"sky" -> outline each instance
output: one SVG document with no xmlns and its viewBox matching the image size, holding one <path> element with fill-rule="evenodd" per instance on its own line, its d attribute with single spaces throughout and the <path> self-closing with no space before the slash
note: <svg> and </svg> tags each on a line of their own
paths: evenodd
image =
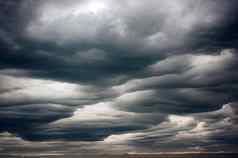
<svg viewBox="0 0 238 158">
<path fill-rule="evenodd" d="M 231 152 L 238 151 L 238 44 L 238 0 L 145 0 L 13 0 L 0 0 L 0 148 L 0 152 L 6 154 L 40 154 L 62 154 L 73 153 L 77 154 L 86 153 L 150 153 L 173 152 Z"/>
</svg>

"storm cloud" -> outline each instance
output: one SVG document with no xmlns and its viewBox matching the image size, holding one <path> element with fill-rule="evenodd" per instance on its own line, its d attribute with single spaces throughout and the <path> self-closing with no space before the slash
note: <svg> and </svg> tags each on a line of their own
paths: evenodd
<svg viewBox="0 0 238 158">
<path fill-rule="evenodd" d="M 237 15 L 238 5 L 235 0 L 226 1 L 218 0 L 216 2 L 204 0 L 150 0 L 146 1 L 132 0 L 40 0 L 36 1 L 28 0 L 9 0 L 0 2 L 0 48 L 1 52 L 0 63 L 0 149 L 2 153 L 36 154 L 39 149 L 47 154 L 88 153 L 105 153 L 183 151 L 212 151 L 216 152 L 225 151 L 236 151 L 238 144 L 237 140 L 238 124 L 238 58 L 237 54 L 238 30 Z"/>
</svg>

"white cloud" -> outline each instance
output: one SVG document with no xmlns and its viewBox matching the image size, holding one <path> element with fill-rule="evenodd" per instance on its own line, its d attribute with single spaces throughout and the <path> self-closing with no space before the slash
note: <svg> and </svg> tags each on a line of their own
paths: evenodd
<svg viewBox="0 0 238 158">
<path fill-rule="evenodd" d="M 168 118 L 169 122 L 176 125 L 176 126 L 180 127 L 184 127 L 192 125 L 195 123 L 196 123 L 196 121 L 193 117 L 189 116 L 181 116 L 173 115 L 169 115 Z"/>
<path fill-rule="evenodd" d="M 205 130 L 206 128 L 207 126 L 208 128 L 208 124 L 205 122 L 199 122 L 195 128 L 191 130 L 193 131 L 191 132 L 201 132 Z"/>
<path fill-rule="evenodd" d="M 1 90 L 6 91 L 5 93 L 1 93 L 0 96 L 1 104 L 23 104 L 29 102 L 54 102 L 61 101 L 69 99 L 78 99 L 80 104 L 80 98 L 81 100 L 94 99 L 98 97 L 92 92 L 90 92 L 90 87 L 77 84 L 74 84 L 65 82 L 61 82 L 50 80 L 38 79 L 34 79 L 25 77 L 19 78 L 10 76 L 2 75 L 0 76 L 1 80 Z"/>
<path fill-rule="evenodd" d="M 130 104 L 137 104 L 146 100 L 151 99 L 151 97 L 152 97 L 156 95 L 155 91 L 151 90 L 140 90 L 142 91 L 137 91 L 133 92 L 125 93 L 116 98 L 114 104 L 115 104 L 122 107 L 125 106 L 126 106 Z"/>
<path fill-rule="evenodd" d="M 23 145 L 28 143 L 28 142 L 17 136 L 11 133 L 7 132 L 3 132 L 1 133 L 0 134 L 0 144 L 4 145 L 3 146 L 7 144 L 12 145 L 10 144 L 18 143 Z"/>
<path fill-rule="evenodd" d="M 166 144 L 173 143 L 178 143 L 182 141 L 186 144 L 188 140 L 190 144 L 192 142 L 197 142 L 197 144 L 207 142 L 211 142 L 216 140 L 216 138 L 225 136 L 229 137 L 235 134 L 237 130 L 237 125 L 232 123 L 227 116 L 224 116 L 224 107 L 218 110 L 211 112 L 204 113 L 199 116 L 199 114 L 193 114 L 185 116 L 177 115 L 168 115 L 168 119 L 158 124 L 144 130 L 139 130 L 135 132 L 127 133 L 123 134 L 111 135 L 104 139 L 104 143 L 115 144 L 130 144 L 130 142 L 144 142 L 148 141 L 153 138 L 154 142 L 159 142 L 159 145 L 166 143 Z M 216 113 L 217 116 L 213 118 L 210 118 L 210 115 Z M 227 105 L 224 106 L 227 108 Z"/>
<path fill-rule="evenodd" d="M 108 143 L 121 143 L 119 144 L 123 143 L 126 143 L 131 140 L 136 139 L 138 139 L 136 138 L 145 135 L 142 133 L 127 133 L 127 134 L 111 135 L 107 137 L 103 140 L 103 142 Z"/>
<path fill-rule="evenodd" d="M 237 110 L 236 105 L 237 107 L 237 103 L 236 102 L 232 103 L 234 102 L 230 103 L 229 103 L 222 105 L 223 106 L 219 109 L 214 111 L 201 113 L 195 114 L 194 115 L 195 117 L 202 118 L 214 119 L 219 118 L 235 118 L 237 113 L 236 110 Z"/>
<path fill-rule="evenodd" d="M 234 50 L 230 49 L 225 49 L 220 52 L 220 54 L 216 55 L 197 55 L 191 56 L 191 66 L 193 67 L 193 71 L 194 71 L 197 73 L 204 73 L 215 72 L 219 71 L 219 72 L 227 68 L 229 68 L 229 66 L 233 64 L 236 59 L 236 54 L 235 56 Z"/>
<path fill-rule="evenodd" d="M 132 112 L 130 112 L 122 111 L 118 110 L 113 107 L 111 102 L 101 102 L 96 104 L 90 105 L 86 105 L 83 107 L 76 110 L 71 117 L 58 120 L 50 124 L 49 127 L 52 128 L 56 127 L 65 128 L 78 127 L 76 126 L 80 125 L 82 129 L 84 126 L 87 127 L 94 127 L 92 128 L 101 127 L 105 128 L 107 127 L 111 127 L 125 125 L 135 125 L 138 123 L 134 122 L 133 124 L 133 119 L 139 118 L 140 117 L 144 117 Z"/>
<path fill-rule="evenodd" d="M 215 112 L 216 113 L 220 114 L 218 113 L 220 113 L 230 117 L 234 117 L 236 115 L 235 110 L 236 109 L 233 109 L 231 105 L 233 103 L 230 103 L 223 105 L 221 109 Z"/>
<path fill-rule="evenodd" d="M 223 105 L 221 109 L 211 112 L 202 113 L 194 114 L 193 116 L 196 120 L 196 125 L 191 128 L 187 130 L 180 131 L 176 134 L 174 139 L 177 140 L 184 140 L 188 139 L 193 140 L 209 141 L 211 139 L 215 137 L 223 137 L 224 135 L 229 136 L 233 135 L 236 131 L 237 129 L 237 125 L 233 122 L 231 120 L 234 116 L 233 110 L 231 106 L 229 105 L 230 103 Z"/>
<path fill-rule="evenodd" d="M 92 105 L 87 105 L 81 108 L 77 109 L 74 113 L 72 117 L 56 121 L 59 123 L 62 122 L 66 122 L 70 121 L 74 122 L 89 121 L 104 121 L 108 120 L 112 121 L 116 119 L 123 119 L 123 117 L 133 116 L 134 114 L 135 113 L 131 113 L 117 110 L 112 107 L 110 102 L 103 102 Z"/>
</svg>

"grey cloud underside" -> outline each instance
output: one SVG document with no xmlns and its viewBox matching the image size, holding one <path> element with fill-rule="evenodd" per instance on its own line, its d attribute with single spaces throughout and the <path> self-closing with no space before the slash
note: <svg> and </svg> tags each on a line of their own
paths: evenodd
<svg viewBox="0 0 238 158">
<path fill-rule="evenodd" d="M 112 146 L 111 151 L 119 152 L 195 151 L 229 151 L 237 149 L 237 125 L 238 75 L 237 71 L 238 59 L 237 2 L 233 0 L 227 2 L 220 0 L 215 2 L 202 0 L 141 1 L 133 0 L 122 1 L 104 0 L 77 1 L 51 0 L 27 1 L 8 0 L 0 2 L 0 47 L 1 51 L 0 64 L 0 151 L 7 153 L 11 150 L 22 153 L 41 149 L 48 153 L 52 151 L 66 153 L 74 152 L 78 147 L 81 152 L 109 152 L 108 146 Z M 28 149 L 22 150 L 21 144 L 25 145 Z"/>
</svg>

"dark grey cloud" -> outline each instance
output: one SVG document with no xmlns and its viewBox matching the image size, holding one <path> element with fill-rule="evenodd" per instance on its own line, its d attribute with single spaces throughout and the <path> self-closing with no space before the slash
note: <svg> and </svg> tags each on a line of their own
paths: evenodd
<svg viewBox="0 0 238 158">
<path fill-rule="evenodd" d="M 28 153 L 35 154 L 39 149 L 49 154 L 73 153 L 78 152 L 78 147 L 81 153 L 90 152 L 98 153 L 109 152 L 149 152 L 172 151 L 229 151 L 237 149 L 237 121 L 238 79 L 236 66 L 238 66 L 237 47 L 238 36 L 237 27 L 237 2 L 233 0 L 228 2 L 221 0 L 215 2 L 202 0 L 171 0 L 147 1 L 125 0 L 120 1 L 110 0 L 68 0 L 40 0 L 36 1 L 26 0 L 10 0 L 0 2 L 0 101 L 0 151 L 7 153 L 14 152 L 24 154 Z M 26 146 L 24 150 L 20 145 Z"/>
</svg>

